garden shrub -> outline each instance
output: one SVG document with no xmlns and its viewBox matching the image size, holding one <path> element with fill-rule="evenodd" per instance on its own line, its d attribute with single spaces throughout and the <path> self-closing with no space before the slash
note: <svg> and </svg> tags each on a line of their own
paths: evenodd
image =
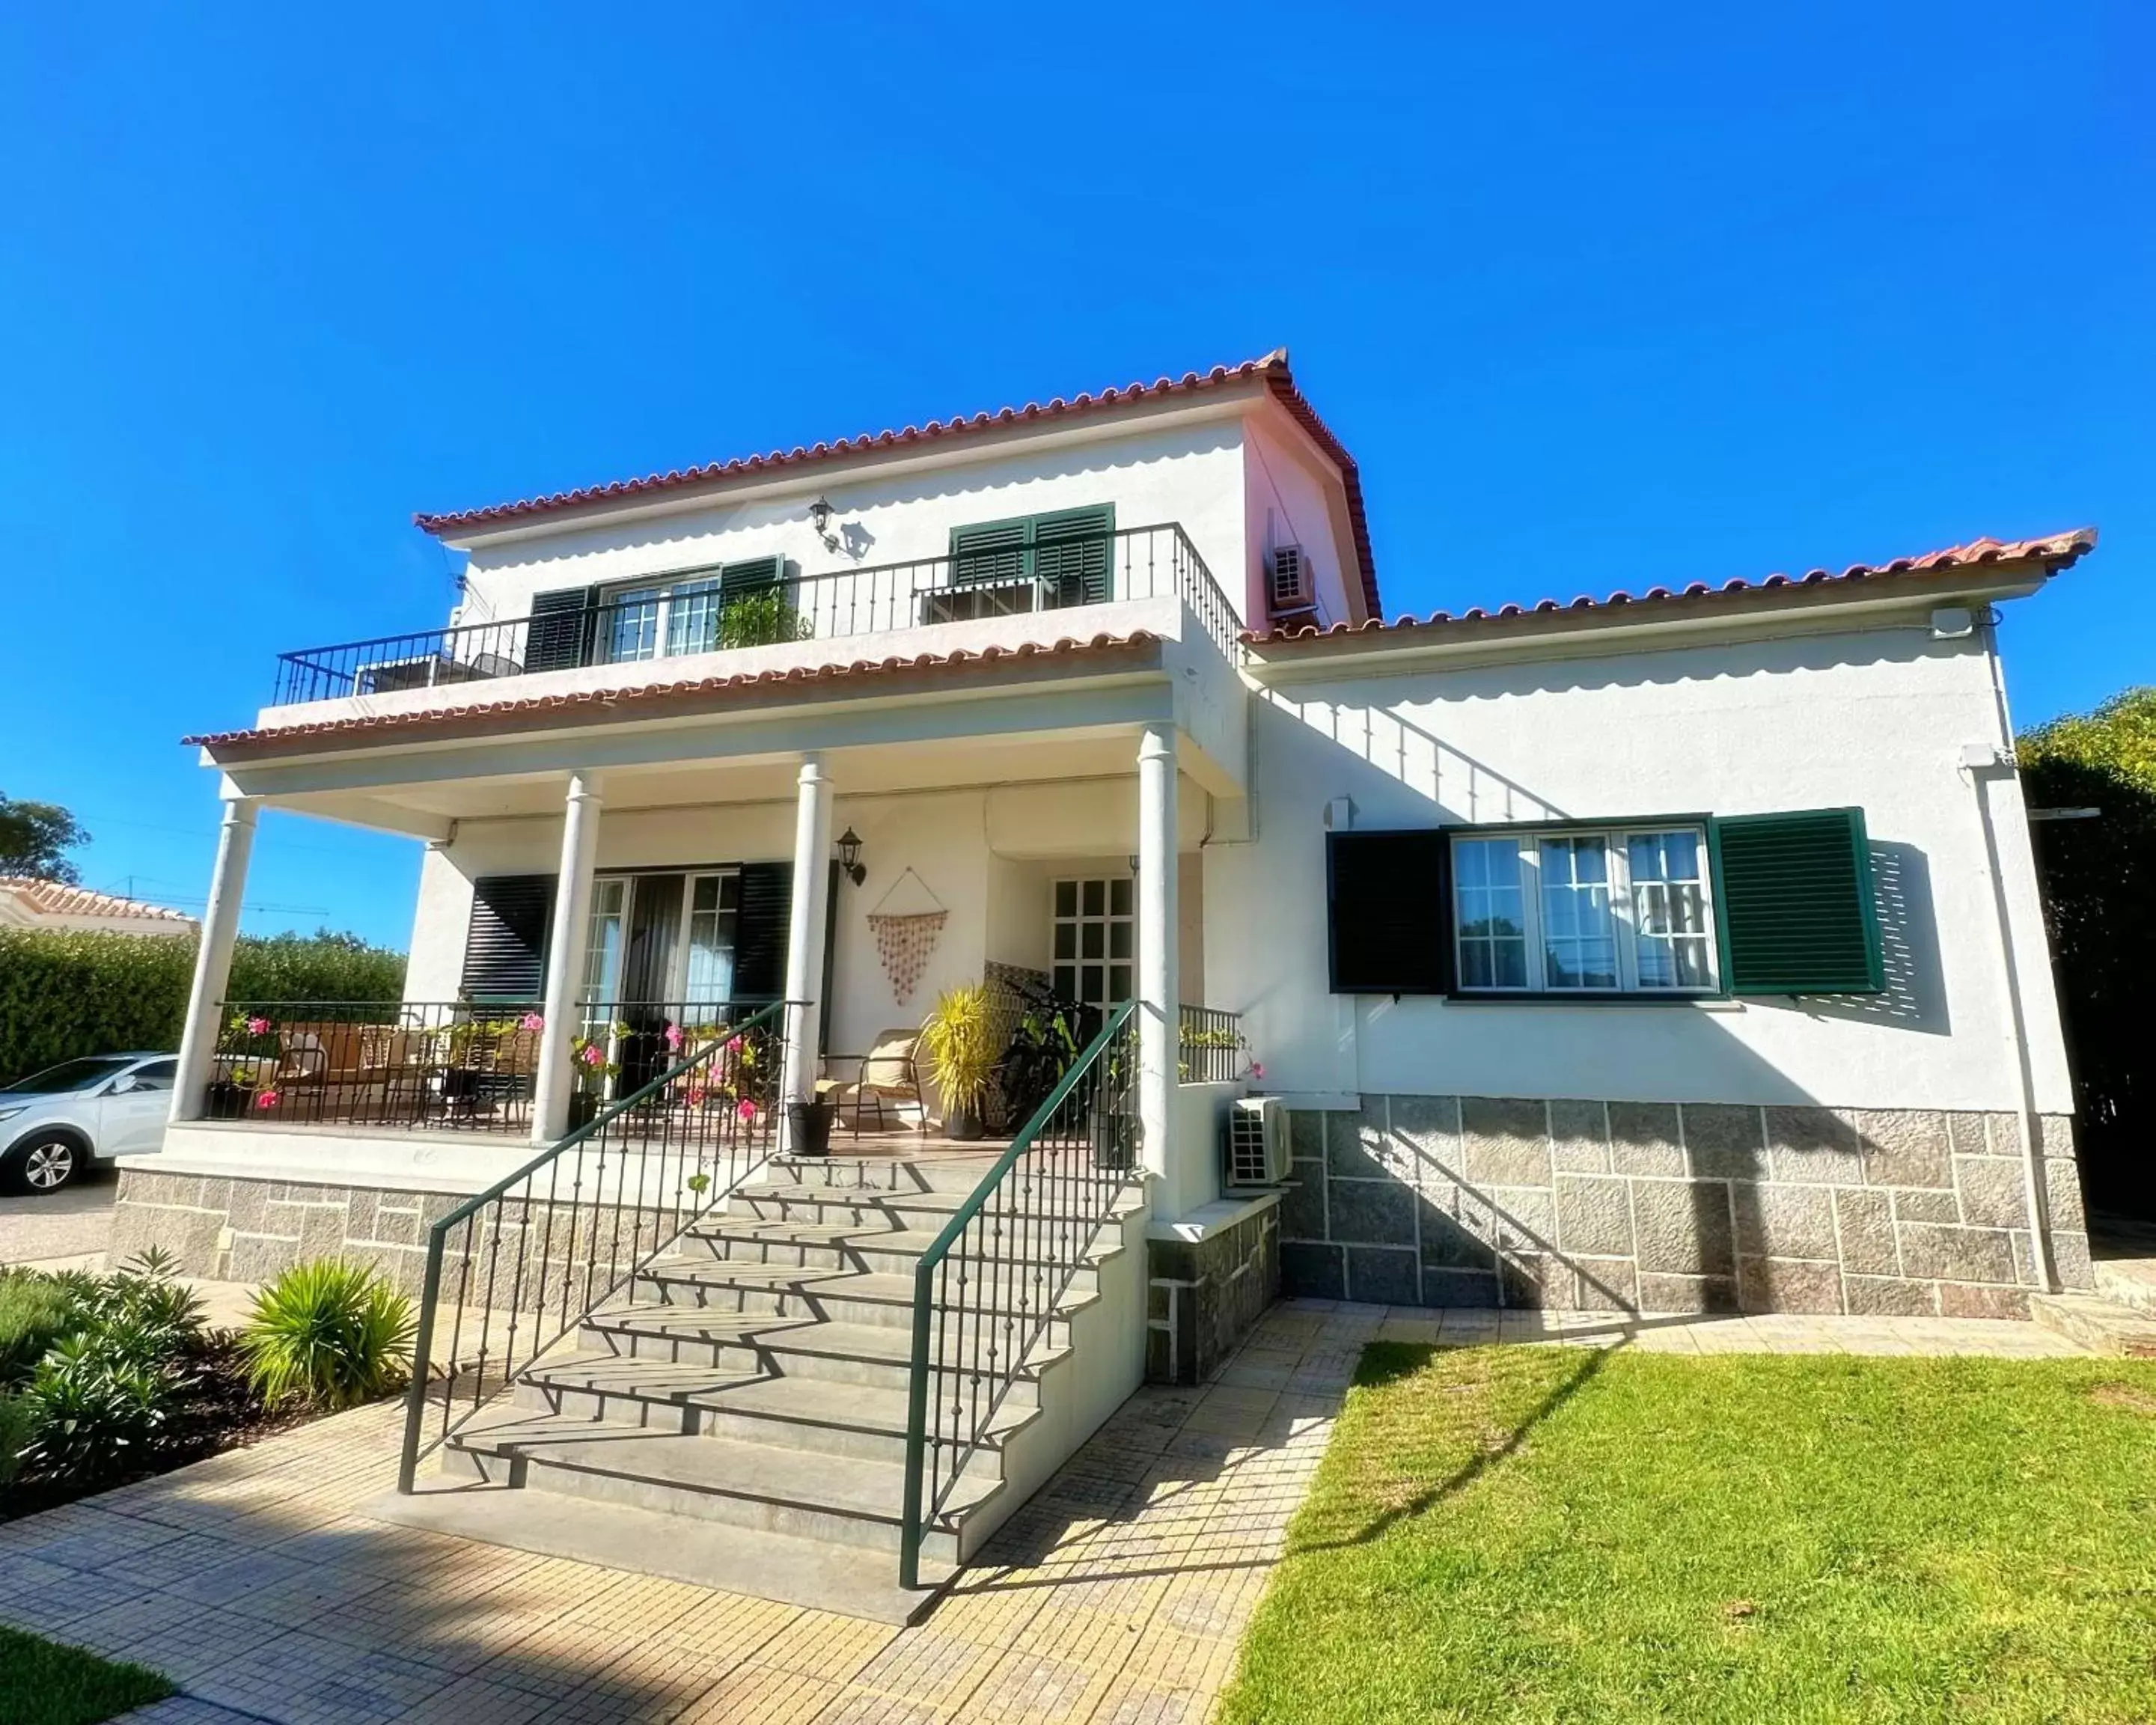
<svg viewBox="0 0 2156 1725">
<path fill-rule="evenodd" d="M 38 1404 L 27 1394 L 0 1391 L 0 1487 L 12 1483 L 23 1469 L 28 1450 L 42 1427 L 42 1411 Z"/>
<path fill-rule="evenodd" d="M 105 933 L 0 931 L 0 1084 L 74 1057 L 126 1050 L 177 1048 L 197 949 L 192 939 Z M 314 936 L 242 937 L 236 945 L 228 991 L 230 999 L 259 1000 L 395 1001 L 403 996 L 404 956 L 326 931 Z"/>
<path fill-rule="evenodd" d="M 18 1388 L 27 1381 L 43 1354 L 72 1326 L 77 1307 L 65 1288 L 54 1279 L 32 1271 L 0 1269 L 0 1393 Z"/>
<path fill-rule="evenodd" d="M 253 1388 L 271 1405 L 301 1399 L 333 1411 L 384 1394 L 403 1381 L 410 1370 L 416 1322 L 411 1301 L 368 1266 L 336 1258 L 295 1264 L 258 1292 L 240 1343 Z"/>
</svg>

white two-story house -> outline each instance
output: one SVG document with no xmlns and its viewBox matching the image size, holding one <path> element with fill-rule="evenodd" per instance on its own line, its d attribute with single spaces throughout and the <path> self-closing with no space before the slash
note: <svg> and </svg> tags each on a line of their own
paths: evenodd
<svg viewBox="0 0 2156 1725">
<path fill-rule="evenodd" d="M 1200 1376 L 1279 1290 L 1385 1303 L 2000 1314 L 2088 1276 L 2065 1068 L 1996 655 L 2000 605 L 2035 593 L 2094 544 L 2087 531 L 1822 572 L 1384 622 L 1357 468 L 1276 354 L 1233 367 L 418 521 L 469 563 L 447 625 L 285 655 L 273 700 L 248 726 L 191 738 L 222 781 L 225 819 L 166 1148 L 123 1174 L 119 1243 L 156 1239 L 200 1272 L 251 1279 L 319 1251 L 365 1255 L 426 1296 L 436 1358 L 476 1379 L 442 1453 L 486 1481 L 634 1498 L 691 1518 L 958 1557 L 1142 1377 Z M 258 811 L 266 805 L 412 836 L 426 845 L 403 1006 L 228 1000 L 225 974 Z M 1037 1058 L 1043 1014 L 1080 1034 L 1045 1068 L 1078 1089 L 1000 1091 L 983 1148 L 963 1139 L 907 1039 L 944 990 L 983 983 L 998 1059 Z M 473 1344 L 465 1310 L 513 1308 L 506 1262 L 560 1307 L 546 1323 Z M 1273 1097 L 1285 1158 L 1232 1178 L 1225 1123 Z M 1024 1311 L 993 1367 L 944 1357 L 968 1299 L 984 1331 Z M 561 1221 L 608 1197 L 638 1219 L 623 1250 Z M 804 1158 L 798 1106 L 837 1100 L 830 1156 Z M 956 1295 L 927 1269 L 972 1241 L 983 1271 Z M 998 1412 L 946 1407 L 945 1386 L 988 1380 Z M 614 1444 L 661 1409 L 671 1450 Z M 1095 1183 L 1024 1183 L 1035 1154 Z M 715 1096 L 734 1124 L 705 1173 Z M 1029 1244 L 1056 1216 L 1080 1246 Z M 608 1321 L 642 1301 L 667 1322 Z"/>
</svg>

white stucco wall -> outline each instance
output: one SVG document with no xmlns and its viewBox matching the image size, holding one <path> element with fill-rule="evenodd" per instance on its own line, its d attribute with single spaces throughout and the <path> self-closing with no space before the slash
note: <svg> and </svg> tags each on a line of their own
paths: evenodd
<svg viewBox="0 0 2156 1725">
<path fill-rule="evenodd" d="M 1246 615 L 1266 617 L 1270 550 L 1278 545 L 1294 544 L 1302 547 L 1316 573 L 1316 590 L 1322 620 L 1327 624 L 1352 618 L 1346 595 L 1344 569 L 1350 553 L 1339 542 L 1327 484 L 1307 456 L 1255 424 L 1250 427 L 1245 452 L 1250 516 L 1248 531 L 1253 549 Z M 1339 489 L 1337 475 L 1331 482 L 1333 492 Z"/>
<path fill-rule="evenodd" d="M 962 465 L 897 475 L 809 476 L 778 493 L 644 521 L 590 526 L 473 551 L 461 622 L 523 617 L 538 591 L 647 578 L 673 571 L 783 552 L 808 583 L 826 573 L 947 556 L 952 527 L 1063 508 L 1113 503 L 1118 529 L 1179 522 L 1233 603 L 1240 601 L 1246 564 L 1241 420 L 1229 418 L 1167 426 L 1137 424 L 1105 440 L 1060 447 L 992 450 Z M 844 541 L 838 553 L 826 548 L 808 518 L 807 504 L 820 495 L 834 506 L 829 530 Z"/>
<path fill-rule="evenodd" d="M 1988 660 L 1979 641 L 1933 642 L 1922 627 L 1286 685 L 1256 706 L 1257 841 L 1208 850 L 1207 974 L 1213 1004 L 1243 1011 L 1270 1088 L 1295 1092 L 1409 1092 L 2010 1110 L 2021 1106 L 1978 792 L 1958 763 L 1964 746 L 2004 744 Z M 1347 797 L 1358 828 L 1861 806 L 1887 896 L 1889 994 L 1856 1000 L 1749 999 L 1729 1003 L 1558 1005 L 1331 995 L 1327 991 L 1324 818 L 1327 800 Z M 2071 1106 L 2018 783 L 1989 779 L 2011 907 L 2040 1107 L 2066 1113 Z"/>
</svg>

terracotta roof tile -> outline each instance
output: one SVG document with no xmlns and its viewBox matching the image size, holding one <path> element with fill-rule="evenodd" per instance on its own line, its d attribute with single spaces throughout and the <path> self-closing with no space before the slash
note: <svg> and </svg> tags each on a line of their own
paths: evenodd
<svg viewBox="0 0 2156 1725">
<path fill-rule="evenodd" d="M 1758 579 L 1733 578 L 1717 584 L 1695 582 L 1678 589 L 1657 586 L 1636 594 L 1620 590 L 1601 598 L 1584 594 L 1565 603 L 1548 598 L 1531 605 L 1507 604 L 1492 609 L 1474 607 L 1455 615 L 1439 610 L 1423 619 L 1408 614 L 1389 623 L 1376 619 L 1361 624 L 1336 624 L 1322 631 L 1312 625 L 1277 629 L 1267 634 L 1244 633 L 1245 644 L 1270 645 L 1337 638 L 1424 630 L 1564 612 L 1587 612 L 1707 596 L 1735 595 L 1794 587 L 1856 582 L 1989 564 L 2038 560 L 2055 573 L 2069 567 L 2097 544 L 2097 529 L 2087 527 L 2044 537 L 2005 542 L 1986 537 L 1916 556 L 1902 557 L 1876 564 L 1856 563 L 1838 572 L 1818 567 L 1796 578 L 1779 572 Z"/>
<path fill-rule="evenodd" d="M 374 732 L 459 723 L 478 716 L 603 709 L 618 711 L 702 695 L 872 678 L 926 670 L 947 670 L 1014 662 L 1065 659 L 1157 644 L 1161 638 L 1141 629 L 1122 637 L 1101 634 L 1086 639 L 1065 637 L 1054 642 L 916 655 L 681 680 L 619 688 L 522 696 L 415 711 L 341 718 L 182 737 L 182 745 L 207 747 L 280 742 L 294 738 Z"/>
<path fill-rule="evenodd" d="M 192 925 L 195 918 L 167 907 L 37 877 L 0 875 L 0 891 L 16 894 L 39 912 L 49 916 L 87 916 L 171 921 Z"/>
<path fill-rule="evenodd" d="M 453 534 L 564 510 L 703 485 L 729 478 L 921 444 L 1157 398 L 1195 393 L 1261 377 L 1276 398 L 1300 423 L 1341 470 L 1368 611 L 1374 617 L 1381 609 L 1358 472 L 1354 460 L 1294 384 L 1286 348 L 1237 364 L 1075 395 L 973 414 L 758 454 L 474 509 L 414 515 L 415 523 L 431 535 Z"/>
</svg>

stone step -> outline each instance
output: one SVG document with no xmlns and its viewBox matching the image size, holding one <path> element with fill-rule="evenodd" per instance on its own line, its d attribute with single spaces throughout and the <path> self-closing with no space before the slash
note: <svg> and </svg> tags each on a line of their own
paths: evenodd
<svg viewBox="0 0 2156 1725">
<path fill-rule="evenodd" d="M 921 1588 L 901 1590 L 892 1558 L 871 1548 L 806 1539 L 547 1491 L 439 1489 L 426 1484 L 413 1496 L 391 1491 L 366 1503 L 360 1512 L 375 1520 L 837 1614 L 898 1625 L 919 1620 L 956 1572 L 948 1564 L 924 1561 Z"/>
<path fill-rule="evenodd" d="M 967 1193 L 978 1187 L 993 1166 L 1000 1148 L 977 1153 L 899 1158 L 852 1156 L 843 1153 L 824 1158 L 773 1158 L 768 1164 L 767 1179 L 796 1183 L 902 1191 L 927 1190 Z"/>
<path fill-rule="evenodd" d="M 759 1181 L 737 1187 L 727 1197 L 724 1214 L 738 1218 L 847 1223 L 857 1227 L 884 1226 L 896 1230 L 924 1230 L 934 1235 L 968 1204 L 971 1193 L 927 1190 L 888 1191 L 824 1184 Z M 1036 1192 L 1023 1198 L 1013 1194 L 1010 1205 L 1022 1209 L 1034 1230 L 1082 1226 L 1091 1204 L 1070 1194 Z"/>
<path fill-rule="evenodd" d="M 2156 1359 L 2156 1315 L 2091 1293 L 2069 1292 L 2059 1294 L 2034 1294 L 2030 1298 L 2030 1317 L 2036 1322 L 2099 1353 L 2112 1357 Z"/>
<path fill-rule="evenodd" d="M 902 1392 L 910 1382 L 913 1338 L 907 1327 L 846 1323 L 642 1305 L 604 1307 L 587 1316 L 580 1327 L 577 1350 L 720 1368 L 725 1371 L 808 1378 Z M 1068 1355 L 1070 1342 L 1059 1323 L 1044 1342 L 1030 1350 L 1011 1396 L 1020 1404 L 1032 1404 L 1038 1378 Z"/>
<path fill-rule="evenodd" d="M 805 1317 L 842 1322 L 912 1326 L 916 1281 L 913 1275 L 751 1264 L 689 1256 L 658 1259 L 636 1274 L 637 1302 L 788 1318 Z M 978 1266 L 954 1265 L 947 1276 L 938 1271 L 935 1278 L 954 1298 L 961 1292 L 958 1274 L 967 1274 L 965 1308 L 969 1326 L 983 1312 L 993 1317 L 1025 1317 L 1035 1301 L 1046 1297 L 1048 1270 L 1026 1266 L 992 1266 L 984 1280 Z M 1055 1297 L 1055 1317 L 1063 1322 L 1098 1298 L 1091 1290 L 1065 1290 Z"/>
<path fill-rule="evenodd" d="M 484 1411 L 449 1440 L 444 1465 L 487 1483 L 540 1489 L 783 1535 L 897 1553 L 906 1475 L 902 1465 L 712 1436 L 681 1435 L 510 1407 Z M 922 1551 L 940 1562 L 963 1560 L 967 1517 L 1003 1489 L 1003 1481 L 967 1470 L 923 1538 Z"/>
<path fill-rule="evenodd" d="M 908 1230 L 843 1221 L 761 1219 L 721 1213 L 698 1220 L 676 1243 L 674 1256 L 700 1250 L 729 1261 L 786 1264 L 808 1269 L 839 1268 L 908 1275 L 941 1230 Z M 1088 1244 L 1085 1261 L 1075 1273 L 1081 1286 L 1091 1287 L 1094 1266 L 1109 1260 L 1123 1250 L 1120 1230 L 1105 1229 Z M 1033 1243 L 1021 1237 L 991 1242 L 994 1262 L 1032 1261 L 1022 1254 Z"/>
<path fill-rule="evenodd" d="M 2099 1259 L 2094 1264 L 2095 1290 L 2099 1295 L 2118 1304 L 2156 1315 L 2156 1258 Z"/>
<path fill-rule="evenodd" d="M 706 1435 L 784 1445 L 895 1463 L 904 1460 L 908 1411 L 906 1392 L 808 1378 L 775 1376 L 602 1353 L 578 1353 L 543 1361 L 525 1373 L 512 1393 L 515 1404 L 523 1409 L 671 1434 Z M 994 1456 L 1012 1435 L 1037 1419 L 1040 1409 L 1031 1401 L 998 1408 L 981 1431 L 983 1471 L 994 1473 Z M 947 1405 L 930 1409 L 938 1428 L 951 1432 L 957 1425 Z"/>
</svg>

